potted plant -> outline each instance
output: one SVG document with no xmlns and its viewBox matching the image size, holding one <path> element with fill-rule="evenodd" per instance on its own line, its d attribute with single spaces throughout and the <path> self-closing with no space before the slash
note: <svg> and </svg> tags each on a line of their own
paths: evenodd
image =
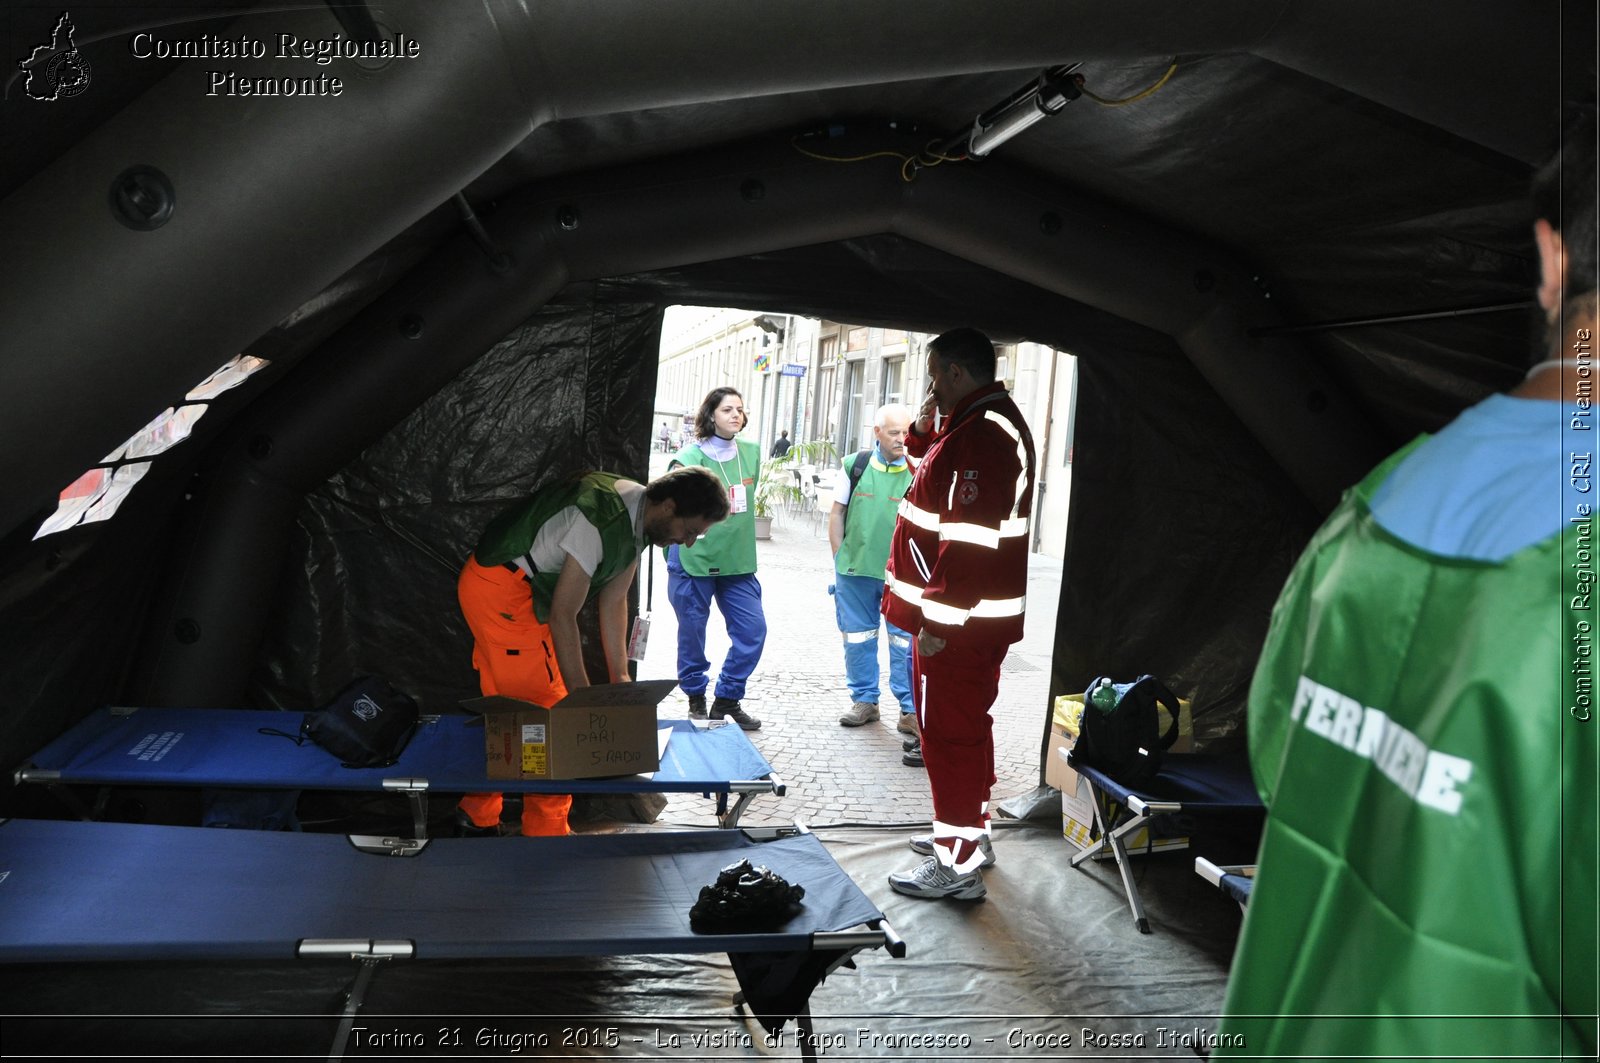
<svg viewBox="0 0 1600 1063">
<path fill-rule="evenodd" d="M 784 455 L 764 461 L 761 467 L 759 481 L 753 494 L 752 503 L 755 518 L 757 539 L 769 539 L 772 519 L 781 507 L 802 504 L 806 498 L 801 481 L 801 466 L 831 464 L 835 458 L 836 451 L 831 442 L 826 440 L 814 440 L 809 442 L 792 446 Z"/>
</svg>

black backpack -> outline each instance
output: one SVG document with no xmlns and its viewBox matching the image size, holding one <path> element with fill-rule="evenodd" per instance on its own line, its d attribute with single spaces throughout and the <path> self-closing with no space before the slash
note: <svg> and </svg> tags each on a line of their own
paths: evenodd
<svg viewBox="0 0 1600 1063">
<path fill-rule="evenodd" d="M 1179 705 L 1176 696 L 1155 677 L 1145 674 L 1132 682 L 1120 685 L 1105 677 L 1094 679 L 1085 694 L 1084 709 L 1071 759 L 1097 768 L 1130 788 L 1152 781 L 1159 771 L 1164 753 L 1178 738 Z M 1171 722 L 1165 734 L 1159 733 L 1158 703 L 1167 707 Z"/>
<path fill-rule="evenodd" d="M 367 676 L 353 682 L 323 709 L 304 713 L 300 731 L 302 738 L 309 738 L 351 768 L 383 767 L 394 763 L 407 746 L 419 721 L 419 710 L 415 701 L 379 677 Z"/>
</svg>

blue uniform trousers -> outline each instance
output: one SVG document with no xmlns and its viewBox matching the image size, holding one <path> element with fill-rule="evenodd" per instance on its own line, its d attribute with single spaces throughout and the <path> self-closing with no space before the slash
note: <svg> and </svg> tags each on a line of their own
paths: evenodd
<svg viewBox="0 0 1600 1063">
<path fill-rule="evenodd" d="M 885 585 L 884 580 L 860 575 L 836 574 L 834 590 L 837 622 L 844 641 L 847 680 L 853 701 L 876 704 L 880 701 L 878 642 L 880 623 L 888 628 L 890 689 L 904 713 L 914 712 L 911 682 L 910 635 L 881 616 L 881 604 Z"/>
<path fill-rule="evenodd" d="M 760 659 L 767 632 L 759 582 L 754 574 L 696 577 L 685 574 L 677 559 L 677 546 L 668 553 L 668 596 L 678 620 L 678 682 L 686 695 L 702 695 L 707 690 L 709 662 L 705 654 L 706 628 L 713 599 L 723 617 L 731 643 L 716 683 L 715 696 L 737 700 L 745 696 L 746 683 Z"/>
</svg>

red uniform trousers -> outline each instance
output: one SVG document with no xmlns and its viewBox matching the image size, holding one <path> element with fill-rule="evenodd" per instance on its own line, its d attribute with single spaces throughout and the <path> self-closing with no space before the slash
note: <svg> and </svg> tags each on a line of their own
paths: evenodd
<svg viewBox="0 0 1600 1063">
<path fill-rule="evenodd" d="M 975 859 L 978 834 L 988 831 L 988 804 L 995 781 L 991 708 L 997 696 L 1001 664 L 1010 646 L 951 639 L 941 651 L 929 657 L 919 652 L 913 639 L 912 669 L 913 691 L 921 733 L 922 752 L 929 778 L 934 814 L 935 851 L 946 863 L 963 864 Z"/>
<path fill-rule="evenodd" d="M 534 616 L 531 588 L 525 576 L 501 566 L 483 566 L 469 556 L 458 580 L 458 600 L 474 639 L 473 660 L 483 694 L 512 696 L 551 707 L 568 693 L 558 669 L 550 628 Z M 572 801 L 571 794 L 527 794 L 523 794 L 522 833 L 529 836 L 569 834 L 568 815 Z M 487 827 L 498 824 L 502 808 L 501 792 L 465 794 L 459 805 L 476 826 Z"/>
</svg>

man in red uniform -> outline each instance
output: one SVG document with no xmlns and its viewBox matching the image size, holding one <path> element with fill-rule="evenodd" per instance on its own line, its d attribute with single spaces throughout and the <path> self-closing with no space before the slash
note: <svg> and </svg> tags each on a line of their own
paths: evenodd
<svg viewBox="0 0 1600 1063">
<path fill-rule="evenodd" d="M 957 329 L 937 337 L 928 347 L 929 394 L 907 439 L 907 451 L 922 459 L 900 508 L 891 547 L 883 611 L 890 622 L 913 634 L 912 681 L 934 809 L 933 834 L 912 839 L 911 847 L 929 858 L 910 872 L 888 876 L 892 889 L 914 897 L 978 900 L 987 893 L 979 869 L 994 862 L 988 828 L 988 800 L 995 780 L 991 708 L 997 694 L 1001 662 L 1011 644 L 1022 639 L 1034 476 L 1034 444 L 1020 411 L 995 376 L 996 356 L 990 339 L 974 329 Z M 934 429 L 934 410 L 943 418 Z"/>
</svg>

